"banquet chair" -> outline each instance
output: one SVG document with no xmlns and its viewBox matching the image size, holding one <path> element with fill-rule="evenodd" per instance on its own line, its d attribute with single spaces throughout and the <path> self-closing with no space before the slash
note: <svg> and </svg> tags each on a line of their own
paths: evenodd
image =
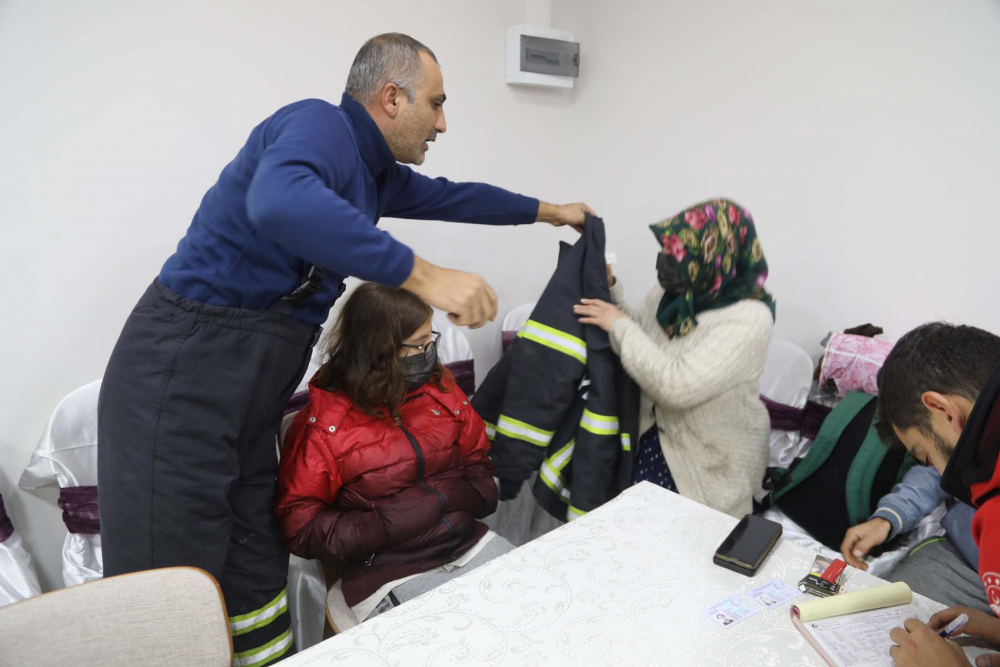
<svg viewBox="0 0 1000 667">
<path fill-rule="evenodd" d="M 164 667 L 178 665 L 193 667 L 227 667 L 233 664 L 233 649 L 225 603 L 217 583 L 207 572 L 194 568 L 179 567 L 145 571 L 103 579 L 53 592 L 0 608 L 0 662 L 35 667 L 65 667 L 69 665 L 100 665 L 104 667 Z"/>
<path fill-rule="evenodd" d="M 60 488 L 58 504 L 63 511 L 63 519 L 68 531 L 62 549 L 62 573 L 64 586 L 71 586 L 99 579 L 103 576 L 103 564 L 97 491 L 97 429 L 98 403 L 101 381 L 97 380 L 73 391 L 57 405 L 18 483 L 20 489 L 36 489 L 55 484 Z"/>
<path fill-rule="evenodd" d="M 32 559 L 22 539 L 7 514 L 2 495 L 0 495 L 0 607 L 39 595 L 40 591 L 39 583 Z"/>
</svg>

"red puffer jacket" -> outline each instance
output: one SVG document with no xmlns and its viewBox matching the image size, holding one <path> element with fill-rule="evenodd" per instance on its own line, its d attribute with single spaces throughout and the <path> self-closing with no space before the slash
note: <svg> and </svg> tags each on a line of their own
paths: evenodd
<svg viewBox="0 0 1000 667">
<path fill-rule="evenodd" d="M 484 424 L 448 372 L 444 370 L 443 391 L 429 384 L 410 394 L 400 408 L 400 423 L 364 414 L 342 392 L 329 392 L 310 385 L 310 403 L 298 413 L 287 433 L 279 469 L 276 511 L 283 539 L 291 552 L 303 558 L 315 558 L 337 567 L 343 580 L 342 589 L 347 603 L 353 606 L 390 581 L 431 569 L 461 556 L 487 532 L 486 526 L 476 520 L 496 511 L 497 494 Z"/>
</svg>

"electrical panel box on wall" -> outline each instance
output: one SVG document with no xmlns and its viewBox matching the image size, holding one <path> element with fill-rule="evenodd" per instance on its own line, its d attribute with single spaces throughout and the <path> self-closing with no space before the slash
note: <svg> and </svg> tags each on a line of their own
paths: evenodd
<svg viewBox="0 0 1000 667">
<path fill-rule="evenodd" d="M 545 87 L 572 88 L 575 80 L 579 75 L 579 43 L 573 42 L 572 34 L 565 31 L 525 24 L 518 24 L 507 28 L 506 55 L 506 80 L 507 84 Z"/>
</svg>

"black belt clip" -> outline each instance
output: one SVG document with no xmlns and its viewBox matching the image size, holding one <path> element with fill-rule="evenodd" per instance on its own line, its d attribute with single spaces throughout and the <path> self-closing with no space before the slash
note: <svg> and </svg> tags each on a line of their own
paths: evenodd
<svg viewBox="0 0 1000 667">
<path fill-rule="evenodd" d="M 321 288 L 325 272 L 322 268 L 312 265 L 300 285 L 290 293 L 280 298 L 271 309 L 284 314 L 290 313 L 293 308 L 317 294 Z"/>
</svg>

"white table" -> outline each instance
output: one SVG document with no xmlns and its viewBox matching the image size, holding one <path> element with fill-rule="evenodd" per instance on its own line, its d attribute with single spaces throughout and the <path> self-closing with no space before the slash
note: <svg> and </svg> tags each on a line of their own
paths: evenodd
<svg viewBox="0 0 1000 667">
<path fill-rule="evenodd" d="M 813 553 L 783 540 L 753 579 L 715 566 L 711 556 L 737 520 L 646 482 L 630 489 L 601 508 L 389 612 L 284 661 L 281 667 L 320 667 L 347 665 L 351 667 L 493 665 L 651 665 L 713 667 L 739 665 L 823 667 L 823 661 L 789 622 L 789 602 L 773 610 L 763 610 L 734 627 L 722 628 L 708 619 L 703 610 L 730 595 L 746 591 L 777 577 L 795 585 L 813 563 Z M 850 567 L 845 577 L 847 590 L 858 590 L 885 583 Z M 917 595 L 913 605 L 925 618 L 942 606 Z"/>
</svg>

